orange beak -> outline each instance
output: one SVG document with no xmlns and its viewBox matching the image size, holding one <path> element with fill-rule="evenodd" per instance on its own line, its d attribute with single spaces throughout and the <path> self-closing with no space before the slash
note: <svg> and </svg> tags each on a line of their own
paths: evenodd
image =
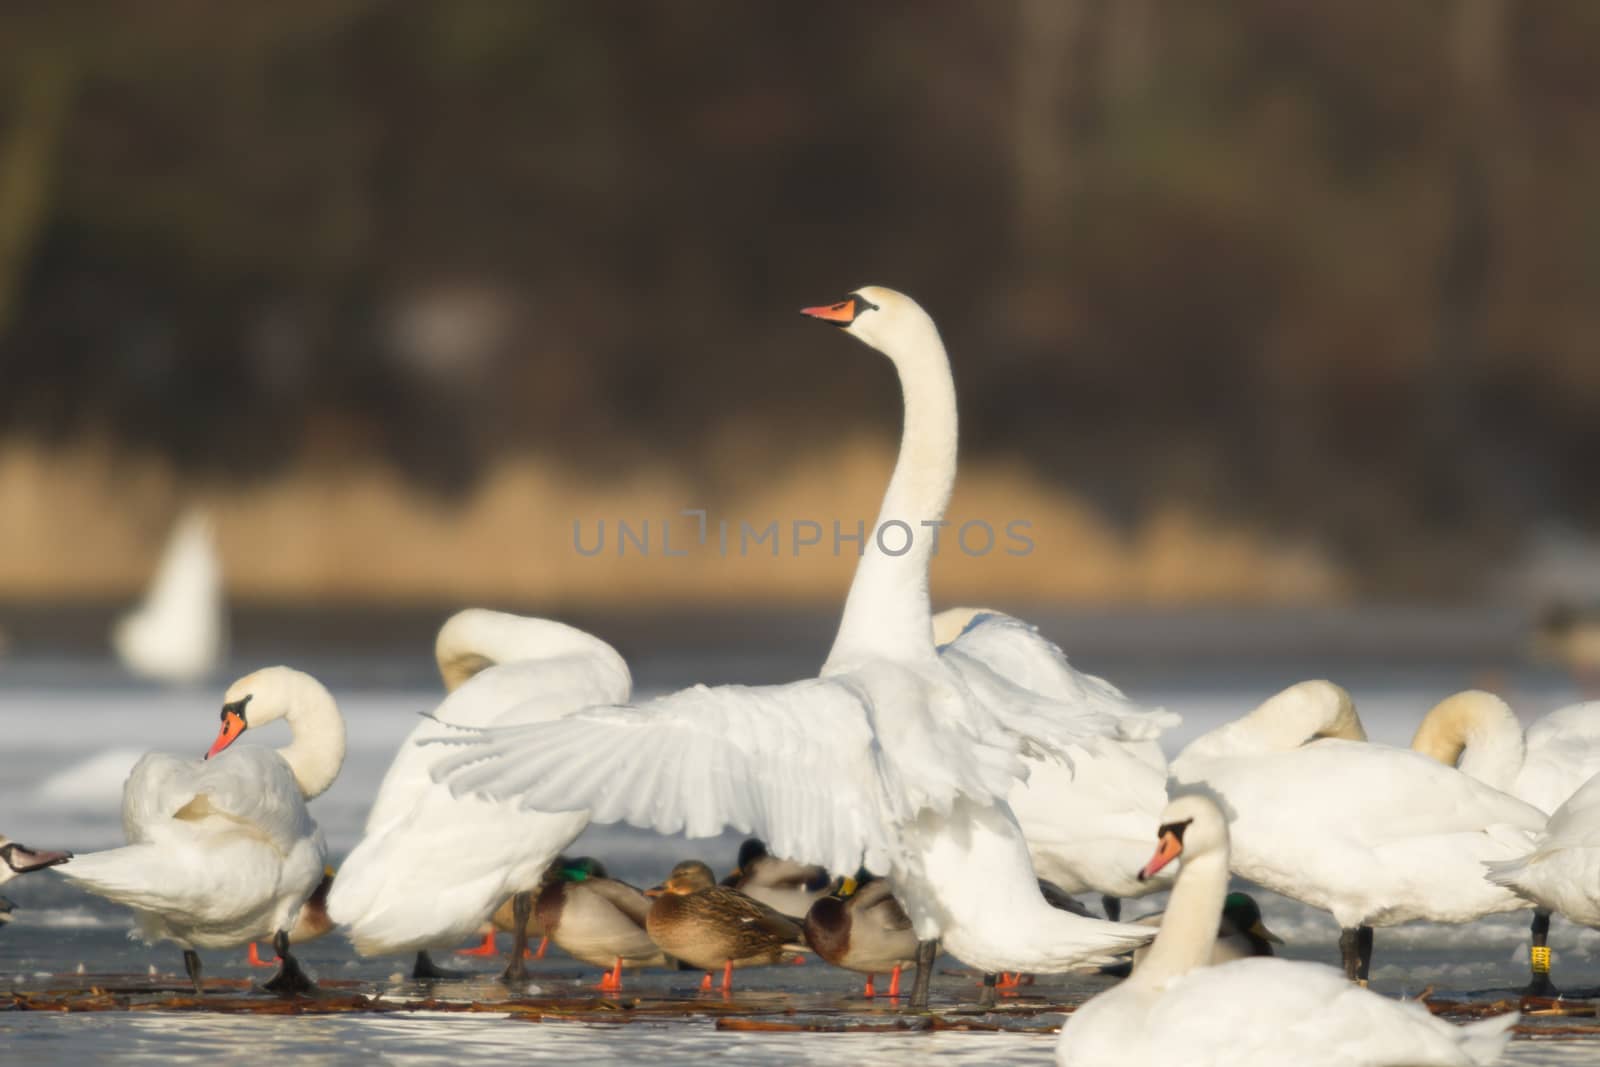
<svg viewBox="0 0 1600 1067">
<path fill-rule="evenodd" d="M 803 308 L 800 313 L 807 316 L 826 321 L 842 326 L 847 326 L 853 322 L 857 313 L 855 299 L 852 297 L 831 305 Z"/>
<path fill-rule="evenodd" d="M 647 898 L 655 898 L 661 896 L 665 891 L 664 886 L 658 885 L 642 891 Z"/>
<path fill-rule="evenodd" d="M 244 716 L 235 711 L 229 710 L 222 713 L 222 725 L 216 740 L 205 755 L 206 760 L 216 755 L 229 747 L 245 730 L 247 726 Z"/>
<path fill-rule="evenodd" d="M 1182 851 L 1182 843 L 1175 834 L 1168 832 L 1161 835 L 1156 853 L 1140 871 L 1137 877 L 1141 882 L 1152 877 L 1171 862 L 1179 857 Z"/>
</svg>

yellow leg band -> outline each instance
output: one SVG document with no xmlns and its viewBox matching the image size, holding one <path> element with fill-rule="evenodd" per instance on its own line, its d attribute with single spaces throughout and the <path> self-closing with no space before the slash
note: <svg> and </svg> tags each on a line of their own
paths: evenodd
<svg viewBox="0 0 1600 1067">
<path fill-rule="evenodd" d="M 1533 972 L 1539 974 L 1548 974 L 1551 966 L 1551 949 L 1547 946 L 1533 946 L 1530 950 L 1530 965 Z"/>
</svg>

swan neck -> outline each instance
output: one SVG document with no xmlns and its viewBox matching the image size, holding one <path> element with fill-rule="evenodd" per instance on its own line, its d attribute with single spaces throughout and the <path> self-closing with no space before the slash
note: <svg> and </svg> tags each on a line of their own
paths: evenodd
<svg viewBox="0 0 1600 1067">
<path fill-rule="evenodd" d="M 1519 721 L 1504 702 L 1493 695 L 1470 691 L 1445 699 L 1428 712 L 1413 738 L 1411 749 L 1444 764 L 1457 767 L 1471 777 L 1503 791 L 1511 791 L 1525 759 L 1525 744 Z"/>
<path fill-rule="evenodd" d="M 292 743 L 278 750 L 279 755 L 287 762 L 305 799 L 309 800 L 325 792 L 337 777 L 346 752 L 345 725 L 332 696 L 322 685 L 308 676 L 300 675 L 289 695 L 288 710 L 284 717 L 292 733 Z"/>
<path fill-rule="evenodd" d="M 1185 855 L 1158 933 L 1147 955 L 1127 981 L 1142 986 L 1157 986 L 1211 962 L 1229 882 L 1227 852 L 1216 850 L 1192 856 Z"/>
<path fill-rule="evenodd" d="M 914 659 L 934 656 L 929 588 L 929 569 L 936 541 L 955 479 L 958 431 L 955 389 L 946 352 L 932 321 L 925 319 L 884 350 L 897 368 L 903 392 L 904 422 L 897 460 L 874 527 L 864 532 L 862 553 L 848 594 L 840 628 L 823 673 L 845 670 L 867 658 Z"/>
<path fill-rule="evenodd" d="M 441 629 L 436 640 L 435 656 L 446 690 L 452 692 L 484 669 L 507 663 L 557 658 L 570 655 L 591 657 L 605 661 L 624 678 L 630 677 L 626 663 L 610 645 L 581 630 L 552 620 L 526 617 L 480 609 L 469 609 L 452 616 Z"/>
</svg>

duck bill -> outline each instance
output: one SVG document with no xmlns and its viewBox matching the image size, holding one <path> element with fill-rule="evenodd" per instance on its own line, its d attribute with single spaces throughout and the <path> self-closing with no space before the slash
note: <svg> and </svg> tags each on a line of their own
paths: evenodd
<svg viewBox="0 0 1600 1067">
<path fill-rule="evenodd" d="M 1275 944 L 1284 944 L 1283 939 L 1272 932 L 1266 927 L 1262 921 L 1258 920 L 1249 928 L 1248 933 L 1253 936 Z"/>
<path fill-rule="evenodd" d="M 62 864 L 70 860 L 74 854 L 67 851 L 47 851 L 31 850 L 19 845 L 13 845 L 6 856 L 7 863 L 13 871 L 19 874 Z"/>
<path fill-rule="evenodd" d="M 808 307 L 800 310 L 803 315 L 842 326 L 849 326 L 856 317 L 856 300 L 852 297 L 831 305 Z"/>
<path fill-rule="evenodd" d="M 662 884 L 643 890 L 643 895 L 649 898 L 656 898 L 662 896 L 666 889 Z"/>
<path fill-rule="evenodd" d="M 246 729 L 246 723 L 244 717 L 236 712 L 228 711 L 222 715 L 222 725 L 216 740 L 207 752 L 204 758 L 209 759 L 228 748 Z"/>
<path fill-rule="evenodd" d="M 1148 880 L 1177 858 L 1182 853 L 1182 843 L 1176 835 L 1169 832 L 1161 835 L 1156 853 L 1146 865 L 1139 871 L 1137 876 L 1140 881 Z"/>
</svg>

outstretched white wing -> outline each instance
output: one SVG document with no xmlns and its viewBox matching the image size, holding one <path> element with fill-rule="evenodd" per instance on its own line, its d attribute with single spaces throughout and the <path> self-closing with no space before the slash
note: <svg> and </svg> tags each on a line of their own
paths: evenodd
<svg viewBox="0 0 1600 1067">
<path fill-rule="evenodd" d="M 884 870 L 888 855 L 876 765 L 879 746 L 860 696 L 847 685 L 828 680 L 811 680 L 782 686 L 692 688 L 641 705 L 596 707 L 568 715 L 558 721 L 459 733 L 457 752 L 442 744 L 433 774 L 456 792 L 519 800 L 524 807 L 547 812 L 587 810 L 595 822 L 625 822 L 666 833 L 711 836 L 729 827 L 765 838 L 775 854 L 849 871 L 863 864 Z"/>
</svg>

